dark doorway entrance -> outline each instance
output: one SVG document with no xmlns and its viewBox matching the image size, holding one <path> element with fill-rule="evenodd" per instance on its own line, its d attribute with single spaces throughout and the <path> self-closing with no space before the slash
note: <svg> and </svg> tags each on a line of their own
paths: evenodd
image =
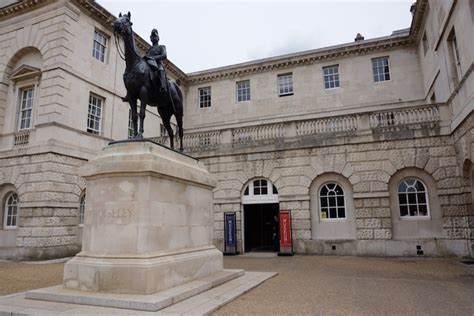
<svg viewBox="0 0 474 316">
<path fill-rule="evenodd" d="M 278 217 L 279 207 L 279 203 L 273 204 L 252 204 L 244 205 L 245 252 L 254 251 L 278 251 L 278 243 L 279 238 L 278 234 L 279 228 L 278 222 L 275 221 L 275 216 Z"/>
</svg>

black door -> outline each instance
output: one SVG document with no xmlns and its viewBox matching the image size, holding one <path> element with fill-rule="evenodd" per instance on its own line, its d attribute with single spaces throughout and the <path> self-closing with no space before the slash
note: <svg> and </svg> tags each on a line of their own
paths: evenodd
<svg viewBox="0 0 474 316">
<path fill-rule="evenodd" d="M 274 204 L 260 204 L 244 205 L 245 245 L 245 252 L 254 251 L 278 251 L 279 230 L 278 221 L 275 219 L 278 217 L 279 203 Z"/>
</svg>

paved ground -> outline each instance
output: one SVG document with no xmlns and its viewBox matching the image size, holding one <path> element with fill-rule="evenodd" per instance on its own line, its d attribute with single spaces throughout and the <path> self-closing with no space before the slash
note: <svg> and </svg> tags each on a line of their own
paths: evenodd
<svg viewBox="0 0 474 316">
<path fill-rule="evenodd" d="M 390 259 L 343 257 L 305 256 L 265 258 L 236 256 L 238 257 L 225 257 L 225 268 L 241 268 L 251 271 L 277 271 L 278 275 L 217 311 L 215 315 L 348 315 L 378 315 L 382 314 L 399 315 L 474 315 L 474 266 L 465 266 L 455 260 L 447 259 Z M 0 262 L 0 295 L 57 284 L 61 281 L 63 264 L 33 264 Z"/>
</svg>

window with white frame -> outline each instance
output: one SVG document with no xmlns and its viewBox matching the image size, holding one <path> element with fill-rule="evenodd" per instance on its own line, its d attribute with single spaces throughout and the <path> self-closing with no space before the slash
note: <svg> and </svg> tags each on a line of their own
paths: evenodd
<svg viewBox="0 0 474 316">
<path fill-rule="evenodd" d="M 210 86 L 208 87 L 199 88 L 199 107 L 202 108 L 206 108 L 211 107 L 211 88 Z"/>
<path fill-rule="evenodd" d="M 319 192 L 320 208 L 321 219 L 325 220 L 328 219 L 346 219 L 346 214 L 344 192 L 342 188 L 339 184 L 334 182 L 330 182 L 322 185 Z"/>
<path fill-rule="evenodd" d="M 128 127 L 128 139 L 132 139 L 134 135 L 134 132 L 132 118 L 132 114 L 131 110 L 129 110 L 129 114 Z"/>
<path fill-rule="evenodd" d="M 94 30 L 94 37 L 92 55 L 93 57 L 102 62 L 106 61 L 105 60 L 105 58 L 107 43 L 107 37 L 102 33 L 96 30 L 95 32 Z"/>
<path fill-rule="evenodd" d="M 398 197 L 400 212 L 400 217 L 404 218 L 429 217 L 428 192 L 427 192 L 425 184 L 418 179 L 414 178 L 406 178 L 401 181 L 398 187 Z"/>
<path fill-rule="evenodd" d="M 85 214 L 85 204 L 86 194 L 85 192 L 81 195 L 80 199 L 79 208 L 79 226 L 81 226 L 84 224 Z"/>
<path fill-rule="evenodd" d="M 237 102 L 241 102 L 250 101 L 251 97 L 250 92 L 250 80 L 245 80 L 236 83 Z"/>
<path fill-rule="evenodd" d="M 339 66 L 337 65 L 333 65 L 331 66 L 323 67 L 323 73 L 324 79 L 325 89 L 332 89 L 340 87 L 339 74 L 338 70 Z"/>
<path fill-rule="evenodd" d="M 4 229 L 14 229 L 17 227 L 18 207 L 18 197 L 17 193 L 13 192 L 12 192 L 7 195 L 6 201 L 5 199 L 4 216 Z"/>
<path fill-rule="evenodd" d="M 245 187 L 243 195 L 243 204 L 262 203 L 278 203 L 278 192 L 275 186 L 269 180 L 263 179 L 255 179 L 257 180 L 250 181 L 248 185 Z"/>
<path fill-rule="evenodd" d="M 373 72 L 374 82 L 389 81 L 390 79 L 390 72 L 389 57 L 383 57 L 379 58 L 376 58 L 372 59 L 372 68 Z"/>
<path fill-rule="evenodd" d="M 20 101 L 19 126 L 19 130 L 31 129 L 32 125 L 32 115 L 34 96 L 34 87 L 25 88 L 20 90 Z"/>
<path fill-rule="evenodd" d="M 292 73 L 288 73 L 284 74 L 279 74 L 277 78 L 278 78 L 278 86 L 279 96 L 284 96 L 293 95 L 293 86 Z"/>
<path fill-rule="evenodd" d="M 103 110 L 104 99 L 94 94 L 90 94 L 89 101 L 88 109 L 87 132 L 94 134 L 101 134 L 101 129 Z"/>
</svg>

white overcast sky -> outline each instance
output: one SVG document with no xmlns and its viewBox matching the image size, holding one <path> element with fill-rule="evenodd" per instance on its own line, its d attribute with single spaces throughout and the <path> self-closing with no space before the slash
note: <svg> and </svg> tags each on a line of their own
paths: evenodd
<svg viewBox="0 0 474 316">
<path fill-rule="evenodd" d="M 228 0 L 212 1 L 186 0 L 164 1 L 152 1 L 96 0 L 114 16 L 131 11 L 134 31 L 148 41 L 151 30 L 156 27 L 160 34 L 160 44 L 166 45 L 168 58 L 186 73 L 224 66 L 264 58 L 345 43 L 352 42 L 358 32 L 364 35 L 366 39 L 390 35 L 392 31 L 410 27 L 411 19 L 410 6 L 414 0 L 386 0 L 358 1 L 354 0 L 310 1 L 232 1 Z"/>
</svg>

